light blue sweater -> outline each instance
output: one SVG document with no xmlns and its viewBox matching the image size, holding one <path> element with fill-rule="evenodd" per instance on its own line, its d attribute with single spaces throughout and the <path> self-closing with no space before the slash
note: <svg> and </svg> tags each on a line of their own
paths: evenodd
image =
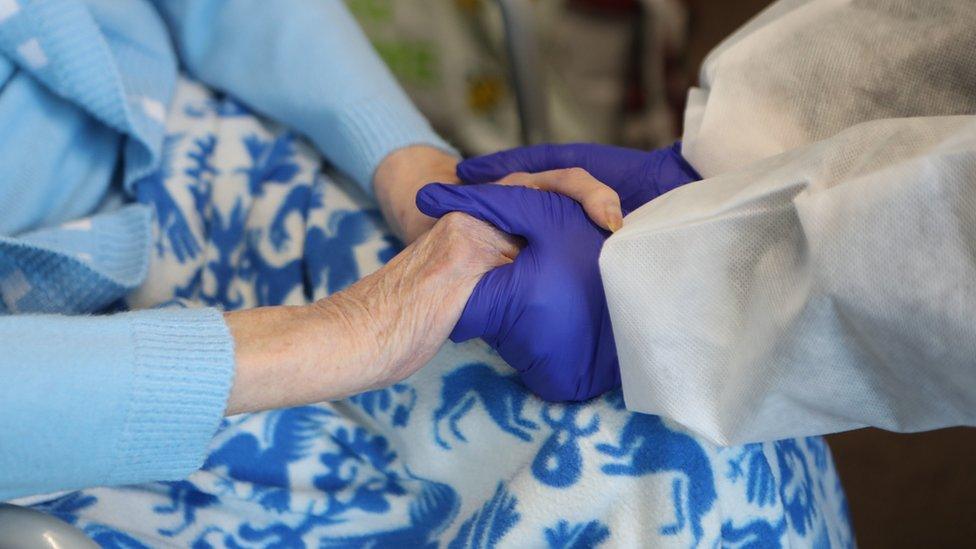
<svg viewBox="0 0 976 549">
<path fill-rule="evenodd" d="M 179 66 L 199 80 L 236 96 L 250 107 L 305 134 L 332 163 L 369 190 L 373 170 L 387 153 L 412 143 L 449 149 L 408 101 L 339 0 L 0 0 L 0 293 L 0 499 L 87 486 L 182 478 L 198 468 L 223 412 L 233 373 L 233 345 L 221 314 L 214 309 L 145 311 L 90 317 L 135 288 L 145 277 L 149 254 L 150 212 L 138 204 L 119 207 L 113 197 L 113 174 L 121 173 L 116 190 L 130 197 L 137 181 L 157 168 L 167 112 Z"/>
</svg>

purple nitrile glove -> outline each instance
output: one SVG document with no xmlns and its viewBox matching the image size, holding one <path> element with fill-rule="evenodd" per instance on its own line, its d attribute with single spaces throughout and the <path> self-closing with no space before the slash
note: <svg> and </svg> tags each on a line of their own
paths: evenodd
<svg viewBox="0 0 976 549">
<path fill-rule="evenodd" d="M 598 258 L 601 247 L 608 234 L 590 220 L 577 202 L 565 196 L 518 186 L 428 184 L 417 193 L 417 207 L 432 218 L 459 211 L 490 223 L 501 230 L 525 238 L 526 244 L 513 263 L 489 271 L 477 284 L 451 336 L 455 343 L 480 336 L 516 369 L 527 387 L 542 398 L 552 401 L 578 401 L 594 397 L 620 385 L 619 369 L 608 309 L 600 276 Z"/>
<path fill-rule="evenodd" d="M 567 168 L 582 168 L 595 178 L 618 193 L 624 216 L 660 195 L 685 184 L 700 180 L 700 176 L 681 154 L 681 141 L 670 146 L 648 152 L 639 150 L 606 145 L 584 143 L 564 144 L 547 144 L 521 147 L 464 160 L 457 167 L 457 175 L 464 183 L 486 183 L 495 182 L 510 174 L 520 172 L 534 173 Z M 541 186 L 546 190 L 560 191 L 560 189 L 548 186 Z"/>
</svg>

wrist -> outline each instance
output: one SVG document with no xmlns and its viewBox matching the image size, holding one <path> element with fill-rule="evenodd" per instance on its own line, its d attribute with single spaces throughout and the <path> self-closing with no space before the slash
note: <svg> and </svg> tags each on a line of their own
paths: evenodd
<svg viewBox="0 0 976 549">
<path fill-rule="evenodd" d="M 311 402 L 307 395 L 301 393 L 295 380 L 300 379 L 301 373 L 317 362 L 320 344 L 309 336 L 308 308 L 299 306 L 273 306 L 225 313 L 224 317 L 234 341 L 235 375 L 227 407 L 226 414 L 231 415 Z"/>
<path fill-rule="evenodd" d="M 373 189 L 381 210 L 387 222 L 396 235 L 406 242 L 410 243 L 433 226 L 434 219 L 424 215 L 416 208 L 415 199 L 418 190 L 429 182 L 437 182 L 453 184 L 459 182 L 456 173 L 458 158 L 439 149 L 424 145 L 416 145 L 399 149 L 386 156 L 376 170 L 373 181 Z"/>
</svg>

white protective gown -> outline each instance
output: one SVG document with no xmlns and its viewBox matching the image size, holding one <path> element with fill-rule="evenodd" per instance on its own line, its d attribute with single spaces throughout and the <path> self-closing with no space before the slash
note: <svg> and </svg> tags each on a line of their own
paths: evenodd
<svg viewBox="0 0 976 549">
<path fill-rule="evenodd" d="M 840 431 L 869 425 L 897 431 L 915 431 L 976 422 L 976 0 L 789 0 L 776 3 L 719 46 L 706 61 L 702 73 L 703 88 L 691 90 L 684 139 L 684 154 L 706 179 L 670 192 L 635 211 L 606 243 L 600 261 L 620 357 L 625 400 L 629 409 L 666 416 L 723 445 Z"/>
</svg>

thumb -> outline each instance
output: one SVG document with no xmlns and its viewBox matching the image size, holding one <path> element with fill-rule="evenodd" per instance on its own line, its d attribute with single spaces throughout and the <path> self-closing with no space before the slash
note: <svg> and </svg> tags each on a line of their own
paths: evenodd
<svg viewBox="0 0 976 549">
<path fill-rule="evenodd" d="M 467 185 L 449 185 L 438 183 L 430 183 L 417 192 L 416 203 L 419 210 L 429 216 L 437 218 L 454 211 L 461 212 L 491 224 L 502 231 L 531 240 L 537 234 L 539 222 L 546 211 L 544 202 L 548 193 L 522 187 L 487 184 Z"/>
</svg>

